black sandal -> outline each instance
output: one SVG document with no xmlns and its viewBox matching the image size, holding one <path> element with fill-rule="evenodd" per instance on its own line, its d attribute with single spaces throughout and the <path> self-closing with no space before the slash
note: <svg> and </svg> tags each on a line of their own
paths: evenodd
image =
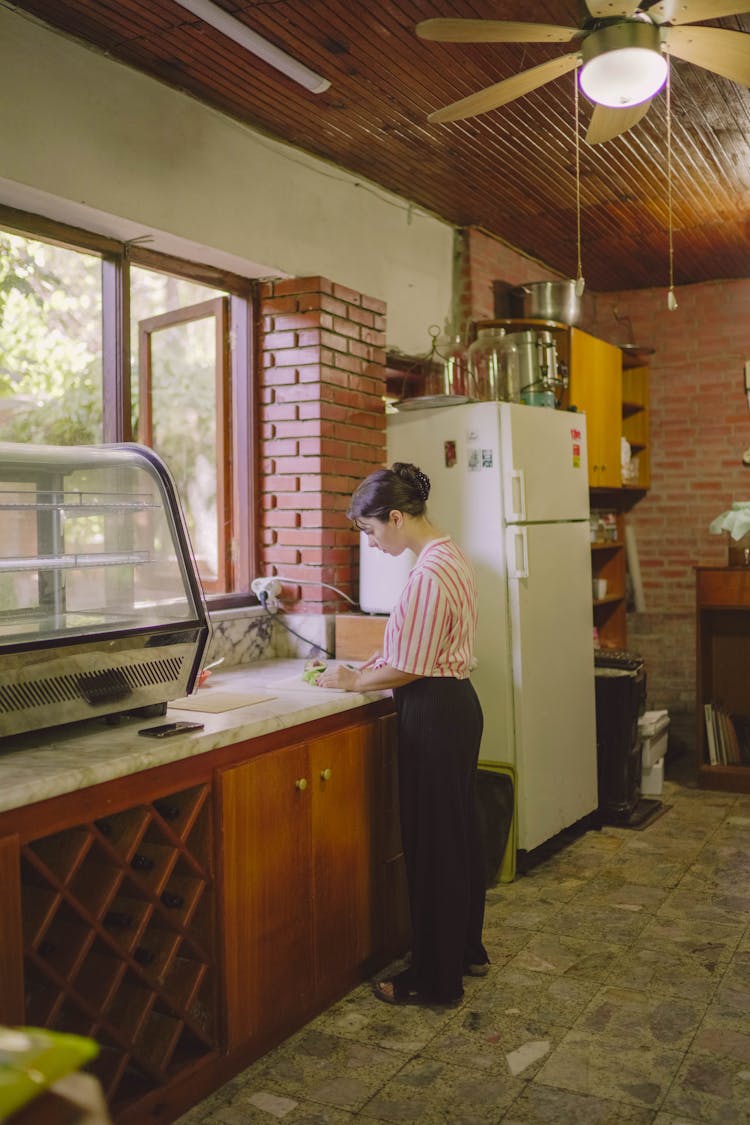
<svg viewBox="0 0 750 1125">
<path fill-rule="evenodd" d="M 417 990 L 413 987 L 411 969 L 407 969 L 390 978 L 375 982 L 372 989 L 374 997 L 382 1002 L 392 1005 L 402 1005 L 420 1003 L 420 996 Z M 389 985 L 393 993 L 390 994 L 383 990 Z"/>
</svg>

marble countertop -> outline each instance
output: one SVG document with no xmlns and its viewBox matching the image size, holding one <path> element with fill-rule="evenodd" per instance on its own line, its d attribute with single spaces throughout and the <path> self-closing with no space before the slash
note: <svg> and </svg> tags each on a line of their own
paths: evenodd
<svg viewBox="0 0 750 1125">
<path fill-rule="evenodd" d="M 166 715 L 150 719 L 128 717 L 112 727 L 97 719 L 0 740 L 0 811 L 13 809 L 260 736 L 356 708 L 382 698 L 387 692 L 353 693 L 320 689 L 305 685 L 300 676 L 306 661 L 299 659 L 274 659 L 214 672 L 207 684 L 196 693 L 195 702 L 208 701 L 226 693 L 272 697 L 219 713 L 168 708 Z M 203 729 L 164 739 L 146 739 L 137 734 L 140 729 L 180 720 L 203 722 Z"/>
</svg>

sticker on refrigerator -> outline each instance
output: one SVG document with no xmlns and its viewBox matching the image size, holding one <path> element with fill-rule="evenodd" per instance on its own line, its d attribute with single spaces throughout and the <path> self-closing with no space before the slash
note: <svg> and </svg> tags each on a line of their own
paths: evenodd
<svg viewBox="0 0 750 1125">
<path fill-rule="evenodd" d="M 478 471 L 482 468 L 481 456 L 481 452 L 477 447 L 473 447 L 469 450 L 468 457 L 468 471 Z"/>
<path fill-rule="evenodd" d="M 444 442 L 444 461 L 446 468 L 450 468 L 455 467 L 457 460 L 456 444 L 455 441 L 450 440 Z"/>
<path fill-rule="evenodd" d="M 481 452 L 481 458 L 482 468 L 491 469 L 493 466 L 493 449 L 483 449 Z"/>
<path fill-rule="evenodd" d="M 570 433 L 572 446 L 572 464 L 574 468 L 581 468 L 581 445 L 582 431 L 577 428 L 571 428 Z"/>
</svg>

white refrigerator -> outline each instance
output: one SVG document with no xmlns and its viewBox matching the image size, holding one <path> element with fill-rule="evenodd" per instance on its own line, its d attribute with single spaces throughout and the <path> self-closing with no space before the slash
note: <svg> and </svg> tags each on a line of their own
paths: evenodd
<svg viewBox="0 0 750 1125">
<path fill-rule="evenodd" d="M 403 412 L 388 417 L 388 460 L 416 463 L 432 480 L 427 515 L 441 529 L 451 534 L 472 560 L 478 580 L 479 614 L 476 653 L 478 663 L 472 677 L 484 711 L 485 723 L 480 760 L 512 764 L 516 772 L 518 848 L 529 851 L 598 808 L 592 592 L 585 416 L 533 406 L 486 402 Z"/>
</svg>

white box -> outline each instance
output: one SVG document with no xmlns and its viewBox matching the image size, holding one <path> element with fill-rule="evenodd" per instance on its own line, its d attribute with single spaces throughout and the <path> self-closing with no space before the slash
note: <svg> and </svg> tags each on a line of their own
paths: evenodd
<svg viewBox="0 0 750 1125">
<path fill-rule="evenodd" d="M 661 795 L 663 787 L 664 769 L 664 759 L 662 758 L 652 766 L 643 768 L 641 776 L 641 794 L 645 796 L 657 796 Z"/>
<path fill-rule="evenodd" d="M 645 770 L 654 766 L 663 758 L 667 750 L 669 719 L 668 713 L 665 709 L 661 711 L 647 711 L 638 719 L 638 728 L 642 751 L 642 768 Z"/>
</svg>

